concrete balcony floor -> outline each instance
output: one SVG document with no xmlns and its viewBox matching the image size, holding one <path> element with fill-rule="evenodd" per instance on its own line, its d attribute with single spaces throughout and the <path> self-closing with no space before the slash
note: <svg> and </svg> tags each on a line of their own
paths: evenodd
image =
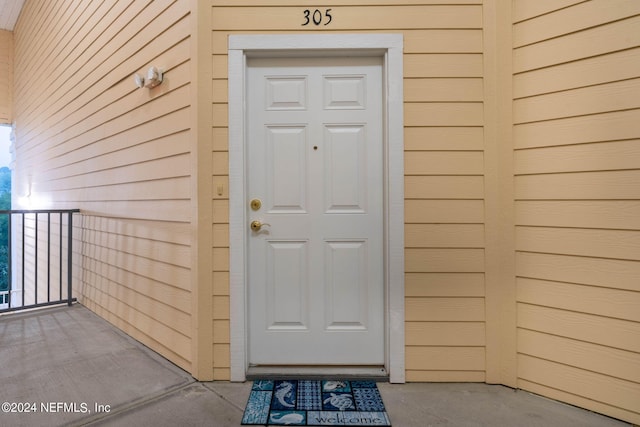
<svg viewBox="0 0 640 427">
<path fill-rule="evenodd" d="M 69 426 L 92 425 L 119 426 L 239 426 L 251 383 L 197 382 L 187 373 L 118 330 L 80 305 L 0 316 L 0 402 L 14 403 L 8 409 L 34 411 L 19 413 L 0 412 L 0 426 Z M 470 383 L 461 384 L 413 383 L 401 385 L 380 383 L 379 387 L 394 427 L 457 426 L 537 426 L 588 427 L 627 426 L 628 424 L 597 414 L 507 387 Z"/>
</svg>

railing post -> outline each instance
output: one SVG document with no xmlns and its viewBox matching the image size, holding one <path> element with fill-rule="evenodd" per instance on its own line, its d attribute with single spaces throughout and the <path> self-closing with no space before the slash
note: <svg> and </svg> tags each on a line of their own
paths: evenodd
<svg viewBox="0 0 640 427">
<path fill-rule="evenodd" d="M 51 262 L 51 214 L 49 211 L 47 214 L 47 302 L 51 302 L 51 282 L 50 278 Z"/>
<path fill-rule="evenodd" d="M 59 283 L 59 299 L 62 299 L 63 291 L 63 253 L 62 249 L 63 245 L 63 212 L 60 212 L 59 215 L 59 264 L 59 279 L 58 277 Z"/>
<path fill-rule="evenodd" d="M 68 258 L 67 262 L 68 266 L 68 273 L 67 271 L 68 279 L 68 306 L 71 306 L 73 301 L 72 296 L 72 255 L 73 257 L 72 247 L 73 235 L 72 237 L 73 229 L 73 212 L 69 212 L 68 215 Z"/>
<path fill-rule="evenodd" d="M 38 254 L 39 256 L 38 249 L 38 212 L 35 213 L 34 226 L 35 235 L 34 242 L 35 251 L 34 262 L 34 280 L 35 284 L 34 293 L 34 303 L 38 305 Z"/>
<path fill-rule="evenodd" d="M 25 305 L 25 245 L 26 247 L 25 240 L 25 213 L 23 212 L 21 217 L 22 221 L 22 260 L 21 258 L 22 274 L 21 278 L 22 280 L 21 290 L 22 298 L 22 307 L 26 306 Z"/>
<path fill-rule="evenodd" d="M 13 215 L 10 213 L 8 213 L 8 264 L 8 289 L 7 287 L 8 292 L 7 296 L 8 300 L 8 307 L 11 307 L 12 288 L 13 280 L 13 242 L 12 244 L 13 236 L 12 219 Z"/>
</svg>

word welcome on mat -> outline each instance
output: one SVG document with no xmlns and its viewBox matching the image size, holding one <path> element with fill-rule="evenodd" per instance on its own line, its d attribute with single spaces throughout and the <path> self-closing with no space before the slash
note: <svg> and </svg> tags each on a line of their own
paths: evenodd
<svg viewBox="0 0 640 427">
<path fill-rule="evenodd" d="M 369 381 L 296 380 L 261 380 L 254 381 L 242 421 L 242 425 L 283 425 L 316 426 L 391 426 L 391 424 L 375 382 Z"/>
</svg>

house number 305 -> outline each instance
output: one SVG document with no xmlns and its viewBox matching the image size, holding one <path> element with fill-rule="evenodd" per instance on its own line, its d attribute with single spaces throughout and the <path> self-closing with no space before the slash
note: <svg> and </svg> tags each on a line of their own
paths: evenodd
<svg viewBox="0 0 640 427">
<path fill-rule="evenodd" d="M 325 26 L 332 22 L 332 16 L 330 13 L 332 9 L 328 8 L 330 9 L 325 9 L 324 13 L 318 9 L 313 10 L 307 9 L 303 11 L 303 16 L 304 22 L 300 25 L 306 26 L 312 23 L 317 26 L 322 24 Z"/>
</svg>

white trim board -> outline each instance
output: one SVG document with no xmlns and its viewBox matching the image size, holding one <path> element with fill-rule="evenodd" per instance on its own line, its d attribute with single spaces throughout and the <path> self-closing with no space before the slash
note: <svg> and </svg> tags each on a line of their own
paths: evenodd
<svg viewBox="0 0 640 427">
<path fill-rule="evenodd" d="M 230 319 L 231 381 L 245 381 L 248 368 L 247 348 L 246 277 L 247 260 L 246 255 L 247 200 L 245 176 L 245 86 L 246 58 L 252 56 L 293 56 L 380 55 L 384 60 L 384 104 L 385 127 L 384 131 L 385 227 L 385 365 L 391 383 L 405 383 L 404 290 L 404 204 L 403 109 L 403 38 L 401 34 L 316 34 L 312 35 L 229 35 L 228 67 L 229 87 L 229 174 L 230 238 Z"/>
</svg>

